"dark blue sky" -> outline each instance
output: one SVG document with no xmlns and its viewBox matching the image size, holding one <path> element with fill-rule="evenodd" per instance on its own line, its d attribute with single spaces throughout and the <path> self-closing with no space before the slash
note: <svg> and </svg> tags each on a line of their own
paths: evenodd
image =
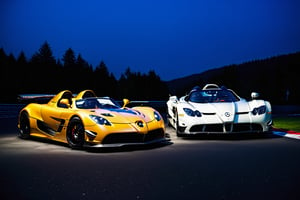
<svg viewBox="0 0 300 200">
<path fill-rule="evenodd" d="M 163 80 L 168 80 L 202 72 L 206 70 L 231 64 L 238 64 L 247 61 L 300 51 L 300 1 L 295 0 L 180 0 L 67 0 L 0 0 L 0 48 L 4 49 L 6 53 L 12 53 L 17 57 L 23 50 L 28 60 L 38 50 L 45 41 L 49 43 L 55 57 L 61 59 L 67 48 L 72 48 L 76 54 L 81 54 L 84 59 L 95 67 L 102 59 L 110 70 L 118 79 L 128 66 L 134 72 L 146 73 L 150 70 L 154 70 Z"/>
</svg>

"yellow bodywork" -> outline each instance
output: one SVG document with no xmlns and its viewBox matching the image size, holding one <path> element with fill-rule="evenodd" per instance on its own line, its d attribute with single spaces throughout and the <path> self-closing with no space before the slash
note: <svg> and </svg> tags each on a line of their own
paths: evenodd
<svg viewBox="0 0 300 200">
<path fill-rule="evenodd" d="M 71 136 L 77 137 L 75 130 L 80 129 L 80 132 L 84 132 L 83 141 L 83 145 L 94 146 L 117 146 L 129 144 L 145 143 L 165 140 L 165 127 L 163 119 L 157 111 L 150 107 L 139 107 L 127 108 L 126 105 L 129 101 L 125 99 L 123 107 L 109 109 L 101 108 L 94 108 L 86 109 L 78 108 L 77 102 L 87 99 L 97 98 L 94 92 L 90 90 L 81 91 L 75 98 L 70 91 L 66 90 L 59 93 L 55 96 L 46 104 L 31 103 L 21 110 L 19 116 L 18 125 L 22 137 L 27 130 L 24 118 L 28 118 L 29 124 L 28 135 L 42 137 L 62 142 L 67 143 L 72 147 L 74 147 L 67 138 Z M 93 120 L 94 117 L 101 122 Z M 84 130 L 81 129 L 82 125 Z"/>
</svg>

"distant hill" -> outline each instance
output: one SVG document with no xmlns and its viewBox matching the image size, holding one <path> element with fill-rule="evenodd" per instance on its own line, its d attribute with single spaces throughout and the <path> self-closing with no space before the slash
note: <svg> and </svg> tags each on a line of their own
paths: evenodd
<svg viewBox="0 0 300 200">
<path fill-rule="evenodd" d="M 269 100 L 271 103 L 282 104 L 300 104 L 300 74 L 298 71 L 300 68 L 300 52 L 285 55 L 281 55 L 259 60 L 255 60 L 239 64 L 235 64 L 213 69 L 200 73 L 172 80 L 166 82 L 168 88 L 171 95 L 181 96 L 185 94 L 196 85 L 201 87 L 208 83 L 214 83 L 225 86 L 232 89 L 237 92 L 240 96 L 245 98 L 250 97 L 250 93 L 253 91 L 259 92 L 262 98 Z"/>
</svg>

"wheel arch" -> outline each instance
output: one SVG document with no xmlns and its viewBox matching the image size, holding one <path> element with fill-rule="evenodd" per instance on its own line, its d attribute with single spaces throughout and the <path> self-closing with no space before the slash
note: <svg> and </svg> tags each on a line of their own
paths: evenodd
<svg viewBox="0 0 300 200">
<path fill-rule="evenodd" d="M 17 124 L 19 131 L 18 136 L 23 139 L 28 139 L 30 136 L 31 131 L 31 127 L 32 121 L 31 123 L 30 118 L 28 112 L 26 110 L 22 110 L 19 115 L 18 120 L 18 126 Z"/>
<path fill-rule="evenodd" d="M 42 120 L 41 111 L 41 106 L 43 105 L 39 104 L 37 104 L 33 103 L 28 105 L 20 111 L 19 117 L 20 117 L 22 113 L 26 112 L 27 113 L 29 118 L 33 118 L 38 120 Z"/>
<path fill-rule="evenodd" d="M 20 128 L 20 124 L 21 118 L 24 114 L 27 115 L 27 116 L 29 120 L 29 114 L 27 110 L 26 109 L 22 109 L 19 113 L 18 118 L 18 128 Z"/>
<path fill-rule="evenodd" d="M 75 114 L 71 116 L 68 121 L 67 127 L 68 129 L 70 122 L 73 120 L 71 119 L 77 118 L 81 119 L 80 120 L 83 124 L 84 126 L 84 123 L 82 117 L 79 116 L 81 115 Z"/>
</svg>

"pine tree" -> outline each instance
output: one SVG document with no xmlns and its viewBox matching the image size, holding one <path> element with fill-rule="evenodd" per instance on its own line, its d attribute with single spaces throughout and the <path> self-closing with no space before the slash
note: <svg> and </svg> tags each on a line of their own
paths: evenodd
<svg viewBox="0 0 300 200">
<path fill-rule="evenodd" d="M 65 88 L 69 90 L 73 91 L 77 89 L 80 83 L 78 83 L 79 77 L 76 75 L 78 74 L 76 71 L 76 59 L 74 51 L 70 48 L 69 47 L 63 56 L 63 59 L 62 59 L 64 63 L 63 66 L 64 66 L 63 71 L 63 78 L 62 83 Z"/>
<path fill-rule="evenodd" d="M 116 95 L 116 80 L 114 76 L 110 74 L 106 65 L 104 62 L 105 61 L 101 61 L 99 65 L 96 68 L 94 72 L 94 87 L 96 91 L 97 95 L 102 96 L 112 96 Z"/>
<path fill-rule="evenodd" d="M 45 93 L 54 91 L 53 86 L 56 80 L 56 72 L 55 68 L 56 64 L 56 61 L 52 53 L 50 46 L 47 41 L 41 46 L 41 47 L 38 51 L 38 52 L 33 55 L 30 61 L 30 65 L 28 69 L 28 70 L 32 72 L 28 75 L 28 79 L 27 80 L 30 86 L 32 92 L 45 92 Z"/>
</svg>

